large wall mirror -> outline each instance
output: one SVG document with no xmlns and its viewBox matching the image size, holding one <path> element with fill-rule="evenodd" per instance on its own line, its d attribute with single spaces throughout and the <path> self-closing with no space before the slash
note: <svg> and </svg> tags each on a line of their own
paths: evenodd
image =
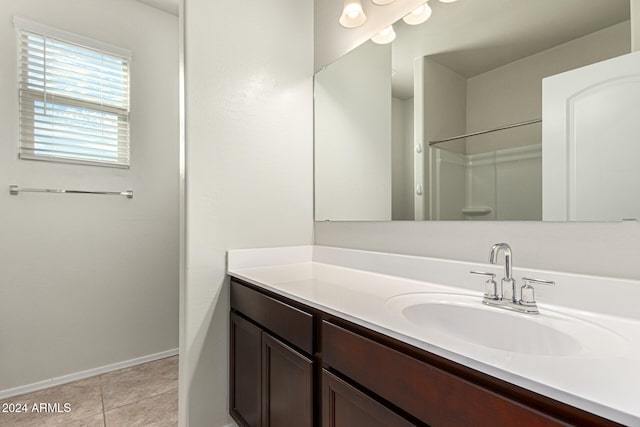
<svg viewBox="0 0 640 427">
<path fill-rule="evenodd" d="M 397 38 L 387 45 L 367 41 L 315 74 L 315 220 L 320 221 L 452 220 L 560 220 L 615 221 L 640 218 L 640 167 L 636 167 L 640 144 L 630 140 L 640 134 L 640 120 L 603 107 L 612 103 L 640 104 L 640 79 L 632 71 L 627 77 L 612 77 L 607 84 L 585 83 L 583 87 L 611 87 L 592 96 L 588 90 L 556 94 L 578 77 L 568 74 L 608 60 L 637 56 L 631 53 L 630 5 L 628 0 L 460 0 L 450 3 L 429 1 L 433 13 L 427 22 L 413 26 L 400 20 L 393 25 Z M 588 134 L 592 137 L 559 148 L 551 138 L 560 134 Z M 570 105 L 569 116 L 555 117 L 556 105 Z M 554 163 L 561 163 L 562 171 L 550 170 Z M 565 121 L 574 131 L 563 128 Z"/>
</svg>

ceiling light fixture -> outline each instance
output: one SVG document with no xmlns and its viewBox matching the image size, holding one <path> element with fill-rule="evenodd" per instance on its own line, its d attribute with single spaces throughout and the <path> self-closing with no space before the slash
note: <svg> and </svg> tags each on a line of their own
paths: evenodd
<svg viewBox="0 0 640 427">
<path fill-rule="evenodd" d="M 403 20 L 406 23 L 410 25 L 418 25 L 428 20 L 432 13 L 432 10 L 426 2 L 420 6 L 404 17 Z"/>
<path fill-rule="evenodd" d="M 366 16 L 364 13 L 360 0 L 345 0 L 344 6 L 342 14 L 339 20 L 340 25 L 346 28 L 355 28 L 361 26 L 366 20 Z"/>
<path fill-rule="evenodd" d="M 372 0 L 373 3 L 377 5 L 386 5 L 391 3 L 395 1 L 396 0 Z M 456 0 L 452 0 L 454 1 Z"/>
<path fill-rule="evenodd" d="M 396 38 L 396 34 L 394 30 L 392 24 L 370 39 L 375 43 L 380 44 L 387 44 L 391 42 Z"/>
<path fill-rule="evenodd" d="M 439 0 L 440 2 L 445 3 L 451 3 L 456 1 L 458 0 Z"/>
</svg>

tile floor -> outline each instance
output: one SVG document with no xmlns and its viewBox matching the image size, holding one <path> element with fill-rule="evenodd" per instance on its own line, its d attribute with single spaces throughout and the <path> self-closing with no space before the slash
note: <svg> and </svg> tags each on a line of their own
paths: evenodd
<svg viewBox="0 0 640 427">
<path fill-rule="evenodd" d="M 168 358 L 147 363 L 28 394 L 0 401 L 0 411 L 5 407 L 4 403 L 27 404 L 27 413 L 12 413 L 0 412 L 0 427 L 115 427 L 162 427 L 177 426 L 178 392 L 178 356 Z M 52 410 L 56 410 L 55 404 L 59 404 L 59 412 L 38 412 L 37 408 L 43 403 L 53 404 Z M 70 411 L 64 412 L 66 403 L 70 404 Z"/>
</svg>

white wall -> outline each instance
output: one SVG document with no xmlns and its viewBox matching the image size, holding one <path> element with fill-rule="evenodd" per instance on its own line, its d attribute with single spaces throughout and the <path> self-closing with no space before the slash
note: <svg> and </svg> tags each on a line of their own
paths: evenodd
<svg viewBox="0 0 640 427">
<path fill-rule="evenodd" d="M 0 108 L 0 200 L 0 391 L 176 348 L 178 344 L 178 82 L 178 23 L 176 17 L 131 0 L 17 0 L 2 2 L 0 13 Z M 17 158 L 18 135 L 16 41 L 12 19 L 16 15 L 132 50 L 131 74 L 131 166 L 128 170 L 23 160 Z M 11 184 L 22 186 L 115 191 L 134 189 L 134 199 L 110 196 L 23 193 L 11 197 L 6 187 Z"/>
<path fill-rule="evenodd" d="M 466 221 L 427 221 L 413 222 L 399 221 L 395 222 L 336 222 L 315 224 L 315 244 L 340 247 L 433 257 L 474 262 L 487 262 L 491 245 L 498 242 L 508 242 L 513 249 L 515 266 L 520 267 L 636 279 L 640 279 L 637 243 L 640 239 L 640 222 L 612 223 L 578 223 L 507 221 L 486 222 Z"/>
<path fill-rule="evenodd" d="M 315 121 L 314 125 L 315 141 L 314 147 L 315 165 L 315 220 L 390 220 L 392 209 L 392 176 L 391 61 L 391 45 L 379 45 L 372 42 L 367 42 L 316 74 L 314 90 Z"/>
<path fill-rule="evenodd" d="M 220 426 L 228 422 L 228 315 L 229 308 L 228 283 L 225 277 L 225 252 L 229 249 L 310 244 L 312 240 L 313 161 L 312 157 L 313 119 L 313 2 L 309 0 L 237 1 L 221 3 L 204 0 L 185 0 L 186 101 L 186 280 L 183 303 L 180 391 L 186 395 L 186 411 L 182 411 L 181 422 L 186 425 L 187 410 L 190 426 Z"/>
<path fill-rule="evenodd" d="M 565 71 L 611 58 L 630 52 L 630 22 L 626 21 L 533 55 L 468 79 L 467 86 L 467 132 L 473 132 L 528 120 L 542 118 L 542 79 Z M 483 135 L 467 139 L 467 153 L 471 154 L 540 143 L 542 139 L 541 124 L 536 124 L 515 129 Z"/>
<path fill-rule="evenodd" d="M 425 201 L 429 201 L 429 189 L 431 185 L 429 171 L 424 169 L 428 166 L 429 155 L 430 153 L 425 142 L 425 130 L 421 119 L 424 115 L 426 101 L 424 88 L 425 83 L 423 78 L 415 78 L 415 76 L 423 76 L 425 66 L 424 57 L 414 58 L 413 65 L 413 73 L 414 77 L 413 82 L 414 89 L 413 104 L 413 154 L 413 169 L 414 179 L 413 183 L 414 195 L 414 220 L 423 220 L 428 217 L 427 203 Z"/>
<path fill-rule="evenodd" d="M 422 112 L 416 110 L 415 120 L 423 126 L 424 149 L 422 154 L 416 154 L 416 158 L 423 158 L 424 166 L 424 174 L 430 176 L 431 180 L 424 183 L 425 189 L 430 183 L 429 196 L 422 198 L 425 204 L 425 212 L 429 212 L 428 218 L 436 219 L 445 218 L 462 219 L 461 211 L 465 201 L 465 188 L 464 169 L 455 163 L 450 163 L 445 160 L 436 152 L 437 148 L 430 148 L 427 142 L 465 133 L 466 127 L 466 100 L 467 82 L 465 78 L 431 59 L 424 57 L 423 61 L 422 74 L 423 105 Z M 465 146 L 465 140 L 447 143 L 447 150 L 464 154 Z M 438 171 L 434 170 L 440 166 L 444 167 Z M 446 159 L 456 157 L 446 156 Z"/>
<path fill-rule="evenodd" d="M 632 38 L 631 42 L 632 46 L 632 51 L 640 50 L 640 0 L 630 0 L 630 4 L 631 22 L 632 22 L 631 29 L 631 34 Z"/>
<path fill-rule="evenodd" d="M 462 134 L 466 132 L 467 96 L 467 79 L 446 67 L 425 56 L 423 73 L 424 87 L 424 115 L 418 119 L 423 121 L 425 141 L 436 140 Z M 446 146 L 449 151 L 465 153 L 464 140 L 448 143 Z"/>
<path fill-rule="evenodd" d="M 402 180 L 404 182 L 402 190 L 404 193 L 404 202 L 408 211 L 405 215 L 407 220 L 413 220 L 415 217 L 415 197 L 416 193 L 414 183 L 415 176 L 414 163 L 415 144 L 414 117 L 414 98 L 403 99 L 404 121 L 403 125 L 404 129 L 404 163 L 403 170 L 404 176 Z"/>
<path fill-rule="evenodd" d="M 392 110 L 392 132 L 392 161 L 391 165 L 392 175 L 392 220 L 414 220 L 414 197 L 413 184 L 414 180 L 413 167 L 413 98 L 401 99 L 393 97 L 391 106 Z"/>
</svg>

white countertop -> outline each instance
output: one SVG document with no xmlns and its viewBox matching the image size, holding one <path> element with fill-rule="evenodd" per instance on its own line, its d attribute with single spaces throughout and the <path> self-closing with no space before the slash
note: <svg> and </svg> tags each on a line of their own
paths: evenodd
<svg viewBox="0 0 640 427">
<path fill-rule="evenodd" d="M 640 316 L 637 310 L 640 293 L 640 281 L 601 278 L 560 273 L 513 269 L 516 280 L 523 275 L 555 280 L 557 287 L 537 292 L 540 315 L 552 317 L 556 313 L 576 318 L 612 332 L 614 342 L 600 348 L 586 349 L 580 355 L 558 356 L 523 354 L 491 348 L 460 340 L 450 340 L 443 334 L 419 328 L 394 311 L 390 302 L 403 294 L 431 292 L 476 295 L 480 304 L 483 286 L 483 278 L 469 277 L 468 270 L 477 269 L 500 272 L 498 266 L 333 248 L 305 246 L 298 247 L 228 251 L 228 274 L 310 306 L 530 390 L 629 426 L 640 426 Z M 602 304 L 602 295 L 618 295 L 616 304 Z M 461 286 L 451 286 L 452 282 Z"/>
</svg>

